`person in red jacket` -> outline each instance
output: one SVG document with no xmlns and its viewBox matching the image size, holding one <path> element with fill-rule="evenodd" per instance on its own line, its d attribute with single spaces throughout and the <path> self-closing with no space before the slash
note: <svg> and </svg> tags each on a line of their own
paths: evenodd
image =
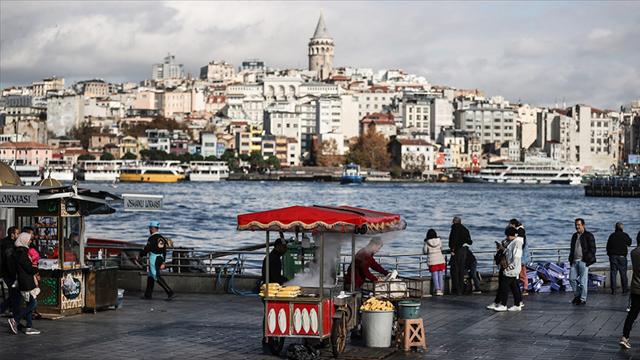
<svg viewBox="0 0 640 360">
<path fill-rule="evenodd" d="M 385 276 L 390 273 L 382 267 L 373 257 L 377 252 L 379 252 L 383 245 L 382 239 L 379 237 L 373 237 L 370 241 L 367 246 L 358 251 L 355 256 L 355 274 L 354 289 L 359 291 L 366 279 L 367 279 L 373 282 L 379 281 L 377 277 L 371 273 L 370 268 Z M 349 291 L 351 282 L 351 266 L 349 266 L 344 278 L 345 286 L 345 290 Z"/>
</svg>

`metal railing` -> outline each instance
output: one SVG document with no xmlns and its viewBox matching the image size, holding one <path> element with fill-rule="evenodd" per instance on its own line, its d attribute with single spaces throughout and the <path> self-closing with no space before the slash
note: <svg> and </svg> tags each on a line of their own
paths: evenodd
<svg viewBox="0 0 640 360">
<path fill-rule="evenodd" d="M 209 250 L 177 247 L 167 250 L 166 268 L 171 272 L 180 274 L 193 273 L 207 274 L 219 276 L 234 275 L 260 275 L 262 263 L 265 255 L 264 249 L 251 251 Z M 98 266 L 117 266 L 123 269 L 137 270 L 145 271 L 147 266 L 147 258 L 137 259 L 136 256 L 143 247 L 123 247 L 99 245 L 86 247 L 92 255 L 102 249 L 103 257 L 100 261 L 94 258 L 86 261 L 91 265 Z M 389 270 L 397 270 L 399 274 L 409 277 L 430 277 L 427 261 L 427 256 L 421 253 L 405 253 L 403 254 L 378 254 L 374 257 L 385 268 Z M 568 261 L 569 247 L 543 247 L 529 248 L 530 263 L 543 262 L 555 262 L 559 263 Z M 498 269 L 493 260 L 494 251 L 479 250 L 473 251 L 478 263 L 477 270 L 484 274 L 496 274 Z M 350 253 L 341 253 L 339 257 L 338 276 L 342 276 L 351 262 Z M 600 264 L 608 264 L 603 244 L 599 244 L 596 267 Z M 445 260 L 448 265 L 450 253 L 444 250 Z"/>
</svg>

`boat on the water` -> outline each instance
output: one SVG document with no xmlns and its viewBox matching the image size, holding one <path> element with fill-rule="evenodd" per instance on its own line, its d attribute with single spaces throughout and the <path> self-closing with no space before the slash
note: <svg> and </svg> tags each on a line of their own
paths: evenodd
<svg viewBox="0 0 640 360">
<path fill-rule="evenodd" d="M 185 172 L 180 165 L 180 161 L 157 161 L 141 164 L 125 165 L 120 168 L 119 182 L 138 182 L 161 183 L 173 183 L 185 180 L 186 177 Z"/>
<path fill-rule="evenodd" d="M 490 165 L 482 169 L 480 172 L 467 174 L 463 176 L 464 182 L 489 183 L 516 184 L 556 184 L 577 185 L 581 185 L 582 173 L 578 167 L 562 166 L 555 163 L 548 164 L 528 163 L 504 163 L 499 165 Z"/>
<path fill-rule="evenodd" d="M 85 181 L 94 181 L 113 182 L 117 181 L 120 174 L 120 170 L 123 165 L 135 163 L 135 161 L 129 160 L 88 160 L 79 162 L 79 179 Z"/>
<path fill-rule="evenodd" d="M 363 182 L 363 177 L 360 172 L 360 166 L 354 163 L 350 163 L 345 165 L 343 169 L 343 173 L 340 179 L 340 184 L 358 184 Z"/>
<path fill-rule="evenodd" d="M 204 182 L 211 181 L 218 181 L 229 178 L 229 170 L 226 162 L 220 161 L 193 161 L 189 163 L 189 174 L 188 176 L 190 181 Z"/>
<path fill-rule="evenodd" d="M 72 164 L 62 159 L 53 159 L 48 161 L 45 170 L 44 175 L 53 179 L 60 181 L 69 182 L 73 181 L 74 173 L 74 168 Z"/>
</svg>

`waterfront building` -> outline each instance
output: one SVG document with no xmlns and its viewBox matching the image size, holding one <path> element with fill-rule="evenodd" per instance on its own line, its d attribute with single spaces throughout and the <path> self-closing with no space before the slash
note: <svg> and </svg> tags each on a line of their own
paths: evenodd
<svg viewBox="0 0 640 360">
<path fill-rule="evenodd" d="M 570 135 L 570 140 L 572 147 L 572 151 L 570 155 L 573 162 L 583 167 L 589 167 L 596 171 L 610 171 L 612 166 L 617 166 L 619 158 L 620 124 L 620 120 L 619 113 L 597 109 L 584 105 L 576 105 L 568 109 L 567 115 L 573 120 Z"/>
<path fill-rule="evenodd" d="M 314 33 L 309 42 L 308 47 L 309 70 L 316 72 L 316 80 L 323 80 L 328 79 L 331 74 L 333 66 L 334 50 L 334 43 L 333 39 L 329 34 L 326 27 L 323 14 L 321 14 Z"/>
<path fill-rule="evenodd" d="M 148 146 L 149 150 L 153 150 L 162 151 L 169 153 L 171 148 L 171 132 L 166 129 L 148 129 L 145 131 L 148 141 Z"/>
<path fill-rule="evenodd" d="M 185 77 L 183 64 L 178 64 L 175 60 L 175 56 L 169 53 L 163 60 L 163 62 L 152 65 L 152 79 L 156 81 L 168 80 L 177 79 L 182 79 Z"/>
<path fill-rule="evenodd" d="M 301 123 L 300 112 L 274 109 L 272 110 L 266 110 L 264 117 L 264 128 L 267 134 L 270 134 L 278 136 L 283 136 L 300 140 L 300 133 Z"/>
<path fill-rule="evenodd" d="M 414 174 L 422 174 L 433 171 L 435 166 L 435 157 L 438 150 L 438 146 L 430 143 L 422 139 L 408 139 L 395 137 L 390 143 L 389 148 L 393 166 L 397 166 L 401 168 L 403 173 Z"/>
<path fill-rule="evenodd" d="M 211 156 L 218 156 L 218 143 L 216 133 L 202 132 L 200 135 L 200 154 L 205 158 Z"/>
<path fill-rule="evenodd" d="M 0 161 L 9 162 L 15 161 L 19 164 L 42 167 L 46 165 L 48 161 L 52 159 L 53 149 L 46 144 L 30 141 L 26 141 L 22 142 L 5 142 L 0 144 Z"/>
<path fill-rule="evenodd" d="M 502 143 L 508 141 L 517 139 L 517 133 L 514 110 L 505 102 L 498 98 L 489 101 L 481 100 L 468 102 L 465 100 L 459 102 L 454 114 L 454 124 L 456 128 L 469 131 L 474 131 L 479 138 L 482 144 L 488 144 L 497 142 Z"/>
<path fill-rule="evenodd" d="M 360 136 L 362 136 L 371 130 L 380 133 L 388 140 L 393 136 L 397 135 L 397 129 L 395 123 L 394 116 L 390 113 L 375 113 L 364 116 L 360 123 Z"/>
</svg>

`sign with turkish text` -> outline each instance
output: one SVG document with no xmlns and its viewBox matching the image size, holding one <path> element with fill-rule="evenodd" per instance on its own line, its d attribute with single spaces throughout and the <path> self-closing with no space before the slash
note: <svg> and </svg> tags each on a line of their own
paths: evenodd
<svg viewBox="0 0 640 360">
<path fill-rule="evenodd" d="M 158 211 L 162 210 L 163 204 L 163 195 L 133 194 L 123 194 L 124 206 L 124 211 Z"/>
<path fill-rule="evenodd" d="M 0 189 L 0 208 L 38 208 L 38 190 L 16 189 Z"/>
</svg>

